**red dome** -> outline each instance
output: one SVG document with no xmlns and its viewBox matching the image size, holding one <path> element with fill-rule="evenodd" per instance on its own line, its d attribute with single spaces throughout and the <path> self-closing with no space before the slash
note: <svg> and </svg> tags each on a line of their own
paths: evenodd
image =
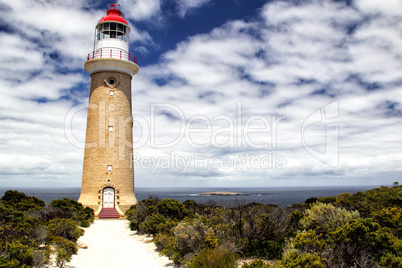
<svg viewBox="0 0 402 268">
<path fill-rule="evenodd" d="M 103 17 L 99 20 L 98 24 L 104 22 L 111 21 L 120 22 L 125 24 L 128 25 L 127 21 L 122 17 L 122 12 L 119 10 L 114 8 L 110 8 L 112 9 L 107 10 L 107 15 Z"/>
</svg>

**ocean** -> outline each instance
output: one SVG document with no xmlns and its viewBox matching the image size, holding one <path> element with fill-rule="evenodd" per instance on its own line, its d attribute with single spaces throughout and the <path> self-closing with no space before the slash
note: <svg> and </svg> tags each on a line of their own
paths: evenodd
<svg viewBox="0 0 402 268">
<path fill-rule="evenodd" d="M 304 202 L 307 199 L 313 197 L 320 197 L 337 196 L 338 194 L 347 192 L 352 194 L 359 191 L 363 191 L 375 188 L 380 186 L 372 186 L 365 185 L 363 186 L 313 186 L 309 187 L 305 186 L 301 187 L 270 187 L 248 188 L 199 187 L 195 188 L 183 187 L 166 187 L 162 188 L 148 187 L 136 187 L 135 194 L 138 201 L 146 199 L 150 196 L 155 196 L 161 199 L 174 199 L 183 202 L 189 199 L 201 203 L 205 203 L 211 200 L 218 202 L 232 201 L 249 203 L 254 202 L 265 204 L 274 204 L 280 207 L 286 207 L 290 205 Z M 66 198 L 78 200 L 80 193 L 80 187 L 14 187 L 8 188 L 4 187 L 0 187 L 0 196 L 3 196 L 4 192 L 8 190 L 17 190 L 31 196 L 35 196 L 43 200 L 48 204 L 53 200 Z M 215 191 L 225 191 L 243 193 L 247 196 L 198 196 L 199 193 Z"/>
</svg>

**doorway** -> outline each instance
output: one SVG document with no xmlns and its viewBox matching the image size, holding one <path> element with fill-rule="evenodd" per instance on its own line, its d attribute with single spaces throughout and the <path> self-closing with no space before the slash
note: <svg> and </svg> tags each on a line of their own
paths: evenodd
<svg viewBox="0 0 402 268">
<path fill-rule="evenodd" d="M 109 188 L 104 188 L 103 193 L 103 208 L 113 208 L 114 206 L 114 202 L 115 190 L 113 188 L 107 187 Z"/>
</svg>

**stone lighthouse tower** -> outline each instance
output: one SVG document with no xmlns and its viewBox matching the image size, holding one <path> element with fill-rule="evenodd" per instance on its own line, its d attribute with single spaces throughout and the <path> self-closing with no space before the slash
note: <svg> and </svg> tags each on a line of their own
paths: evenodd
<svg viewBox="0 0 402 268">
<path fill-rule="evenodd" d="M 134 174 L 132 162 L 133 149 L 132 124 L 131 79 L 139 70 L 134 56 L 129 53 L 129 36 L 130 28 L 127 22 L 122 16 L 122 12 L 112 5 L 105 16 L 100 19 L 96 26 L 94 48 L 93 52 L 89 53 L 87 60 L 84 66 L 91 76 L 85 147 L 84 155 L 81 194 L 79 200 L 83 205 L 93 208 L 97 217 L 123 217 L 130 206 L 137 203 L 134 192 Z"/>
</svg>

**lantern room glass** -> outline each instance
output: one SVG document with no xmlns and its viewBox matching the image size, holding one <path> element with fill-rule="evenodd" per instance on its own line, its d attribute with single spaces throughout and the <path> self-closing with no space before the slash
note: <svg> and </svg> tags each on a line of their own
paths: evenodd
<svg viewBox="0 0 402 268">
<path fill-rule="evenodd" d="M 96 32 L 96 40 L 98 41 L 104 39 L 112 38 L 115 39 L 122 40 L 128 43 L 129 39 L 128 38 L 129 28 L 125 25 L 119 23 L 113 22 L 106 22 L 101 24 L 100 23 L 97 27 Z"/>
</svg>

